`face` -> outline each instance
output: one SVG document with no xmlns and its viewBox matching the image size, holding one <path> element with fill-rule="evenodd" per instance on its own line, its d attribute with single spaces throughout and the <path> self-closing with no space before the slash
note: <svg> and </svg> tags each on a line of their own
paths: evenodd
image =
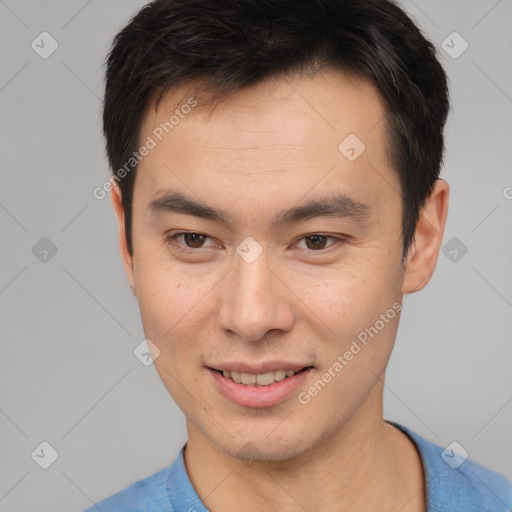
<svg viewBox="0 0 512 512">
<path fill-rule="evenodd" d="M 236 93 L 221 102 L 212 113 L 201 109 L 200 98 L 196 107 L 180 109 L 192 96 L 186 89 L 175 90 L 164 98 L 157 111 L 148 109 L 140 134 L 141 146 L 150 138 L 156 143 L 139 164 L 133 198 L 133 259 L 123 253 L 128 276 L 139 302 L 145 335 L 159 351 L 154 364 L 166 388 L 186 416 L 188 428 L 226 453 L 243 458 L 256 449 L 260 459 L 285 460 L 309 451 L 364 411 L 384 373 L 396 334 L 403 285 L 400 184 L 386 152 L 385 107 L 376 89 L 369 83 L 336 71 L 309 78 L 272 80 Z M 239 384 L 215 370 L 229 370 L 253 374 L 284 370 L 308 369 L 266 387 Z M 167 133 L 161 127 L 177 109 L 178 113 Z M 240 376 L 251 383 L 251 376 Z"/>
</svg>

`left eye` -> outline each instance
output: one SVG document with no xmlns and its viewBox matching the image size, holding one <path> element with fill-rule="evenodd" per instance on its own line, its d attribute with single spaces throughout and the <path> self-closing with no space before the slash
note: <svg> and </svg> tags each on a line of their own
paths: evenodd
<svg viewBox="0 0 512 512">
<path fill-rule="evenodd" d="M 180 238 L 183 237 L 184 244 L 186 250 L 202 249 L 206 240 L 211 239 L 209 236 L 195 232 L 179 232 L 166 237 L 169 242 L 173 243 Z M 326 249 L 326 243 L 329 239 L 333 241 L 327 248 L 330 247 L 338 242 L 343 242 L 344 239 L 322 234 L 314 234 L 301 237 L 300 241 L 305 240 L 306 249 L 312 251 L 320 251 Z"/>
<path fill-rule="evenodd" d="M 331 236 L 319 234 L 315 234 L 311 235 L 308 235 L 301 238 L 300 240 L 306 240 L 306 247 L 314 251 L 325 249 L 326 242 L 329 238 L 335 242 L 328 246 L 329 247 L 335 244 L 337 240 L 340 241 L 340 239 Z"/>
</svg>

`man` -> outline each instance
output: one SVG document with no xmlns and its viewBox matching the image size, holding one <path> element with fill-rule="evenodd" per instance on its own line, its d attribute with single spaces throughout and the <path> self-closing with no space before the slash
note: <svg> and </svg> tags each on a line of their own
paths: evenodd
<svg viewBox="0 0 512 512">
<path fill-rule="evenodd" d="M 443 458 L 440 448 L 405 427 L 383 419 L 384 375 L 397 333 L 403 295 L 423 289 L 435 269 L 447 216 L 449 187 L 439 176 L 443 152 L 443 129 L 449 107 L 446 77 L 433 48 L 399 6 L 385 0 L 157 0 L 146 5 L 117 36 L 107 61 L 104 128 L 113 175 L 111 197 L 119 224 L 119 243 L 129 282 L 139 302 L 145 335 L 157 370 L 168 391 L 186 416 L 188 440 L 173 464 L 88 509 L 107 511 L 345 511 L 509 511 L 512 505 L 512 485 L 506 478 L 452 452 Z"/>
</svg>

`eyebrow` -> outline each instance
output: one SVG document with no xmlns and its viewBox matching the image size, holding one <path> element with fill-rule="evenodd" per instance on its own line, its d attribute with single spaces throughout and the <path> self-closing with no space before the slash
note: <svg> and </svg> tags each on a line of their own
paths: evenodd
<svg viewBox="0 0 512 512">
<path fill-rule="evenodd" d="M 365 221 L 371 213 L 371 209 L 369 205 L 356 200 L 347 194 L 333 194 L 313 199 L 306 203 L 275 213 L 271 219 L 271 229 L 319 217 L 347 218 L 359 222 Z M 225 210 L 212 207 L 207 205 L 176 191 L 168 191 L 165 195 L 148 203 L 148 209 L 155 215 L 175 213 L 189 215 L 231 226 L 232 222 L 228 214 Z"/>
</svg>

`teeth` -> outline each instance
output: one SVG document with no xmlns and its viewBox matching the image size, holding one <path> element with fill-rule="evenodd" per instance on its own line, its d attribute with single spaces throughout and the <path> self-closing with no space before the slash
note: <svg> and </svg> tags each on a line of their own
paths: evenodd
<svg viewBox="0 0 512 512">
<path fill-rule="evenodd" d="M 292 376 L 297 372 L 293 370 L 281 370 L 273 371 L 261 374 L 253 374 L 233 371 L 223 370 L 223 376 L 231 379 L 235 382 L 253 386 L 256 385 L 265 386 Z"/>
<path fill-rule="evenodd" d="M 258 385 L 268 385 L 273 383 L 274 381 L 274 373 L 273 371 L 262 374 L 258 374 L 256 377 L 256 381 Z"/>
<path fill-rule="evenodd" d="M 255 374 L 241 373 L 241 377 L 242 383 L 248 385 L 252 385 L 256 384 L 256 381 L 257 377 Z"/>
<path fill-rule="evenodd" d="M 274 380 L 277 381 L 283 380 L 287 375 L 287 372 L 284 370 L 279 370 L 274 372 Z"/>
</svg>

